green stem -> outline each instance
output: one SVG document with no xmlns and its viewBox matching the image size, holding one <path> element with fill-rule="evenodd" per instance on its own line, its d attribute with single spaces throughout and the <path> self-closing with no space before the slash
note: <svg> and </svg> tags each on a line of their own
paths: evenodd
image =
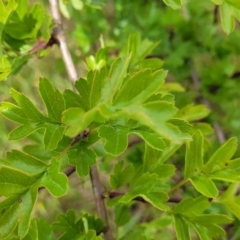
<svg viewBox="0 0 240 240">
<path fill-rule="evenodd" d="M 179 188 L 186 183 L 189 179 L 184 179 L 182 180 L 171 189 L 168 191 L 168 194 L 173 192 Z"/>
</svg>

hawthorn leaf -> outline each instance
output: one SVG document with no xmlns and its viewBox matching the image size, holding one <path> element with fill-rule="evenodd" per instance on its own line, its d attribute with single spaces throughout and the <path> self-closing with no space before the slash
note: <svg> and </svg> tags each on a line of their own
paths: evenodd
<svg viewBox="0 0 240 240">
<path fill-rule="evenodd" d="M 169 6 L 174 9 L 174 10 L 179 9 L 181 8 L 182 2 L 181 0 L 163 0 L 165 4 Z"/>
<path fill-rule="evenodd" d="M 0 203 L 0 210 L 3 210 L 4 214 L 1 214 L 0 221 L 0 237 L 3 239 L 7 238 L 13 232 L 17 225 L 18 223 L 18 231 L 17 231 L 19 238 L 23 238 L 27 233 L 30 225 L 31 219 L 31 213 L 33 209 L 37 199 L 38 191 L 38 187 L 34 185 L 29 189 L 21 194 L 15 195 L 10 196 L 12 197 L 7 198 Z"/>
<path fill-rule="evenodd" d="M 140 196 L 146 201 L 153 205 L 156 208 L 163 211 L 167 211 L 171 208 L 165 204 L 164 203 L 165 201 L 166 203 L 169 198 L 168 195 L 164 192 L 150 192 L 142 194 L 138 195 Z"/>
<path fill-rule="evenodd" d="M 173 212 L 176 214 L 194 215 L 202 213 L 205 210 L 210 206 L 210 202 L 209 202 L 207 197 L 203 196 L 201 196 L 194 199 L 190 197 L 184 199 L 179 203 L 175 206 Z"/>
<path fill-rule="evenodd" d="M 6 166 L 1 166 L 0 171 L 0 195 L 3 196 L 9 196 L 15 194 L 19 194 L 27 190 L 37 179 L 37 177 L 30 176 L 27 174 L 17 169 L 14 169 L 10 167 Z"/>
<path fill-rule="evenodd" d="M 26 235 L 21 239 L 24 240 L 37 240 L 35 239 L 39 240 L 38 236 L 38 232 L 37 219 L 32 219 L 31 223 L 29 227 L 29 229 L 27 233 L 27 235 Z"/>
<path fill-rule="evenodd" d="M 235 8 L 239 9 L 240 11 L 240 2 L 237 0 L 225 0 L 225 2 L 231 5 Z"/>
<path fill-rule="evenodd" d="M 200 171 L 202 167 L 203 163 L 203 137 L 200 131 L 196 131 L 196 132 L 193 136 L 193 141 L 187 143 L 186 153 L 185 158 L 185 165 L 184 178 L 187 179 L 196 174 L 196 172 Z"/>
<path fill-rule="evenodd" d="M 115 222 L 118 227 L 121 226 L 122 226 L 128 223 L 130 219 L 129 207 L 127 205 L 123 204 L 118 204 L 114 206 L 114 210 Z"/>
<path fill-rule="evenodd" d="M 104 103 L 112 103 L 113 98 L 116 92 L 118 91 L 122 84 L 123 80 L 126 75 L 129 62 L 131 58 L 131 55 L 130 55 L 125 59 L 117 58 L 113 63 L 110 70 L 109 75 L 107 79 L 104 84 L 103 89 L 102 87 L 101 101 Z"/>
<path fill-rule="evenodd" d="M 81 102 L 84 107 L 84 110 L 89 110 L 96 106 L 100 102 L 101 98 L 101 93 L 105 80 L 106 82 L 107 76 L 107 72 L 105 68 L 102 68 L 102 69 L 94 71 L 90 71 L 87 76 L 87 80 L 83 79 L 78 80 L 75 84 L 75 86 L 79 93 L 81 98 Z"/>
<path fill-rule="evenodd" d="M 226 0 L 213 0 L 211 1 L 218 5 L 220 5 Z"/>
<path fill-rule="evenodd" d="M 38 232 L 38 240 L 50 240 L 54 239 L 54 232 L 53 234 L 52 224 L 48 223 L 45 219 L 38 218 L 37 220 Z"/>
<path fill-rule="evenodd" d="M 7 3 L 7 5 L 4 1 L 0 1 L 0 13 L 1 11 L 0 19 L 0 23 L 6 24 L 5 23 L 7 22 L 8 18 L 10 15 L 12 11 L 14 11 L 18 4 L 15 0 L 9 0 Z M 1 33 L 0 31 L 0 35 L 1 37 Z"/>
<path fill-rule="evenodd" d="M 7 118 L 13 121 L 20 123 L 21 125 L 15 129 L 10 133 L 10 140 L 17 140 L 21 139 L 38 130 L 44 127 L 44 145 L 47 150 L 51 150 L 55 149 L 62 138 L 66 127 L 62 125 L 60 117 L 60 112 L 64 110 L 66 106 L 58 107 L 57 106 L 57 110 L 53 110 L 58 114 L 59 122 L 56 122 L 57 118 L 53 119 L 47 117 L 40 112 L 26 96 L 12 89 L 11 94 L 15 101 L 17 102 L 18 106 L 16 106 L 10 103 L 3 103 L 0 109 L 1 113 Z M 44 79 L 40 84 L 40 87 L 46 86 L 50 88 L 49 92 L 53 91 L 52 95 L 58 96 L 61 102 L 63 101 L 63 97 L 59 96 L 61 95 L 58 91 L 53 89 L 48 80 Z M 46 99 L 44 100 L 49 106 L 51 103 Z M 43 94 L 43 90 L 41 90 L 44 97 L 42 98 L 47 98 L 45 93 Z M 52 98 L 52 104 L 54 104 L 54 100 Z"/>
<path fill-rule="evenodd" d="M 222 27 L 226 34 L 229 34 L 234 30 L 235 26 L 235 20 L 233 16 L 233 7 L 230 5 L 225 1 L 221 6 L 220 4 L 220 11 L 221 21 Z"/>
<path fill-rule="evenodd" d="M 178 215 L 174 215 L 174 222 L 177 238 L 179 240 L 191 240 L 189 233 L 189 227 L 188 225 L 182 217 Z"/>
<path fill-rule="evenodd" d="M 152 131 L 153 130 L 147 129 L 134 129 L 134 130 L 130 132 L 135 134 L 139 136 L 140 137 L 151 147 L 159 151 L 165 150 L 166 149 L 166 145 L 162 137 L 161 137 L 157 134 Z"/>
<path fill-rule="evenodd" d="M 29 122 L 31 123 L 26 123 L 28 124 L 21 125 L 13 130 L 14 131 L 10 132 L 9 136 L 9 140 L 18 140 L 22 139 L 26 137 L 35 131 L 40 129 L 44 127 L 43 126 L 41 123 L 41 125 L 37 123 L 35 123 Z"/>
<path fill-rule="evenodd" d="M 156 174 L 145 173 L 134 182 L 130 185 L 130 188 L 127 194 L 124 195 L 120 200 L 120 202 L 127 203 L 137 196 L 142 195 L 140 196 L 147 194 L 145 193 L 149 193 L 156 183 L 158 178 Z"/>
<path fill-rule="evenodd" d="M 59 169 L 60 168 L 59 164 L 61 164 L 57 160 L 53 158 L 52 160 L 52 164 L 51 165 L 44 174 L 40 181 L 40 184 L 47 188 L 48 190 L 53 196 L 58 197 L 62 196 L 63 195 L 67 192 L 68 186 L 68 179 L 65 174 L 60 172 Z"/>
<path fill-rule="evenodd" d="M 188 105 L 178 110 L 178 111 L 175 116 L 176 118 L 180 118 L 190 122 L 204 118 L 209 115 L 210 111 L 211 110 L 207 109 L 205 105 L 197 105 L 195 106 L 191 104 L 192 105 Z"/>
<path fill-rule="evenodd" d="M 157 102 L 152 102 L 148 103 L 132 108 L 124 108 L 128 113 L 131 119 L 133 119 L 144 125 L 149 127 L 157 133 L 169 139 L 169 138 L 175 142 L 180 142 L 181 140 L 181 134 L 178 128 L 171 124 L 166 122 L 168 120 L 175 114 L 177 110 L 176 109 L 172 104 L 162 101 L 155 101 Z"/>
<path fill-rule="evenodd" d="M 208 178 L 204 176 L 200 176 L 196 177 L 192 177 L 190 180 L 197 191 L 204 195 L 205 196 L 210 198 L 214 198 L 217 197 L 218 193 L 218 190 L 214 183 Z"/>
<path fill-rule="evenodd" d="M 90 169 L 89 169 L 92 164 L 93 166 L 96 162 L 96 154 L 93 150 L 89 149 L 85 146 L 83 144 L 78 147 L 78 148 L 71 150 L 67 153 L 69 161 L 69 163 L 75 166 L 78 174 L 81 177 L 87 176 L 89 173 Z"/>
<path fill-rule="evenodd" d="M 0 81 L 5 80 L 11 72 L 12 70 L 12 65 L 7 57 L 1 57 L 0 60 Z"/>
<path fill-rule="evenodd" d="M 230 160 L 236 151 L 237 147 L 237 138 L 234 137 L 234 138 L 229 139 L 228 141 L 219 148 L 218 149 L 212 156 L 209 160 L 204 166 L 205 171 L 210 172 L 220 169 L 224 166 L 224 164 Z"/>
<path fill-rule="evenodd" d="M 146 69 L 135 73 L 126 80 L 125 83 L 118 93 L 114 100 L 113 105 L 124 106 L 126 106 L 138 104 L 143 102 L 153 94 L 157 89 L 163 83 L 166 76 L 166 71 L 160 70 L 153 72 L 149 69 Z"/>
<path fill-rule="evenodd" d="M 146 172 L 150 170 L 151 168 L 156 166 L 157 163 L 158 165 L 158 161 L 161 155 L 161 152 L 153 148 L 147 144 L 145 144 L 144 158 L 143 171 Z"/>
<path fill-rule="evenodd" d="M 209 174 L 208 174 L 211 179 L 215 179 L 223 181 L 232 182 L 238 182 L 240 181 L 240 177 L 239 173 L 240 169 L 240 159 L 234 159 L 236 160 L 232 160 L 224 164 L 224 166 L 219 170 L 214 171 Z"/>
<path fill-rule="evenodd" d="M 96 114 L 98 110 L 97 108 L 94 108 L 87 112 L 80 108 L 69 108 L 71 109 L 67 109 L 63 114 L 63 116 L 62 120 L 68 127 L 65 132 L 66 135 L 70 137 L 74 137 L 75 136 L 84 130 L 88 127 L 90 123 L 94 121 Z"/>
<path fill-rule="evenodd" d="M 141 36 L 140 33 L 133 33 L 135 34 L 131 34 L 128 39 L 128 46 L 127 53 L 131 53 L 132 55 L 130 63 L 130 68 L 138 67 L 142 65 L 142 63 L 146 58 L 147 55 L 151 53 L 154 48 L 160 43 L 158 42 L 154 42 L 150 41 L 147 39 L 141 40 Z M 145 68 L 147 67 L 145 66 L 144 66 Z"/>
<path fill-rule="evenodd" d="M 45 171 L 48 167 L 48 165 L 47 165 L 39 159 L 36 158 L 25 153 L 21 152 L 17 150 L 12 150 L 12 151 L 7 153 L 7 161 L 0 161 L 0 163 L 13 169 L 17 169 L 31 176 L 32 175 L 36 175 L 41 173 Z"/>
<path fill-rule="evenodd" d="M 134 168 L 132 164 L 129 164 L 125 167 L 123 167 L 123 161 L 121 161 L 116 164 L 115 164 L 114 168 L 113 173 L 114 174 L 110 175 L 110 184 L 113 189 L 116 189 L 130 182 L 132 178 L 133 177 L 135 172 Z"/>
<path fill-rule="evenodd" d="M 62 113 L 65 109 L 65 104 L 63 96 L 59 91 L 59 90 L 54 88 L 48 79 L 42 78 L 39 83 L 39 90 L 42 98 L 44 102 L 48 112 L 48 116 L 52 121 L 61 122 Z"/>
<path fill-rule="evenodd" d="M 102 125 L 101 127 L 100 125 L 98 132 L 100 137 L 105 140 L 104 148 L 106 152 L 114 156 L 117 156 L 124 152 L 127 148 L 128 144 L 128 139 L 129 129 L 121 126 L 112 126 Z"/>
<path fill-rule="evenodd" d="M 31 38 L 33 39 L 37 38 L 37 35 L 40 29 L 47 17 L 47 15 L 43 8 L 42 8 L 40 4 L 36 4 L 29 10 L 27 2 L 22 0 L 18 3 L 18 7 L 16 9 L 11 15 L 4 29 L 5 32 L 15 39 L 21 39 L 23 40 Z"/>
<path fill-rule="evenodd" d="M 151 173 L 154 173 L 158 175 L 159 179 L 169 178 L 170 177 L 175 173 L 176 167 L 172 164 L 160 164 L 160 163 L 156 165 L 149 169 L 150 174 Z"/>
<path fill-rule="evenodd" d="M 67 88 L 64 92 L 63 97 L 64 97 L 64 101 L 66 106 L 66 109 L 73 108 L 84 108 L 83 105 L 82 99 L 83 100 L 77 93 L 76 93 L 68 89 Z"/>
</svg>

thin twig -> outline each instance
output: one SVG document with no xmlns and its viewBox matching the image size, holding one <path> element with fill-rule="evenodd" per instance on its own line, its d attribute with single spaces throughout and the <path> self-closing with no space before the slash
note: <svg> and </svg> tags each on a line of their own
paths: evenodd
<svg viewBox="0 0 240 240">
<path fill-rule="evenodd" d="M 59 11 L 58 0 L 49 0 L 49 2 L 54 23 L 56 25 L 54 29 L 53 34 L 57 40 L 58 40 L 63 60 L 68 74 L 69 78 L 73 85 L 78 78 L 77 72 L 71 56 L 68 47 L 64 33 L 61 18 L 60 12 Z M 103 188 L 100 182 L 98 171 L 96 165 L 90 168 L 90 172 L 92 184 L 93 191 L 99 216 L 103 219 L 105 225 L 105 229 L 104 234 L 106 240 L 111 240 L 113 239 L 111 231 L 109 227 L 109 226 L 106 209 L 104 201 L 103 197 L 102 199 Z M 75 138 L 71 144 L 73 145 L 77 141 L 80 139 L 80 136 Z"/>
<path fill-rule="evenodd" d="M 215 131 L 216 137 L 217 135 L 218 140 L 221 144 L 225 142 L 226 140 L 225 134 L 224 133 L 219 124 L 215 122 L 213 125 Z M 194 69 L 191 73 L 191 75 L 193 82 L 195 90 L 198 90 L 196 91 L 200 92 L 201 85 L 199 77 L 195 70 Z M 209 100 L 204 98 L 200 93 L 200 96 L 202 100 L 203 104 L 205 104 L 210 110 L 211 108 L 211 104 Z"/>
<path fill-rule="evenodd" d="M 64 33 L 62 24 L 60 12 L 59 11 L 58 0 L 49 0 L 53 21 L 55 24 L 56 25 L 53 31 L 53 34 L 58 41 L 59 43 L 60 49 L 62 56 L 69 78 L 71 81 L 73 85 L 78 78 L 76 69 L 74 64 L 69 50 L 68 47 Z"/>
<path fill-rule="evenodd" d="M 107 240 L 112 240 L 113 238 L 108 222 L 108 219 L 103 196 L 104 190 L 100 182 L 97 166 L 95 165 L 90 167 L 90 173 L 92 184 L 95 200 L 98 213 L 99 217 L 102 218 L 105 224 L 104 232 L 105 238 Z"/>
</svg>

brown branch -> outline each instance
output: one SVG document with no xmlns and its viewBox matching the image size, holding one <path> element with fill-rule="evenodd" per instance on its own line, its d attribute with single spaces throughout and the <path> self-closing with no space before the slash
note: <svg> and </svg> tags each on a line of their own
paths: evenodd
<svg viewBox="0 0 240 240">
<path fill-rule="evenodd" d="M 95 200 L 98 213 L 99 217 L 102 218 L 105 224 L 105 227 L 103 232 L 105 236 L 105 239 L 110 240 L 114 239 L 113 238 L 108 221 L 108 219 L 103 196 L 104 190 L 100 182 L 97 166 L 95 165 L 90 167 L 90 173 L 92 184 Z"/>
<path fill-rule="evenodd" d="M 63 29 L 60 12 L 59 11 L 58 0 L 49 0 L 53 21 L 55 24 L 56 25 L 53 31 L 53 33 L 54 37 L 58 40 L 62 56 L 69 78 L 73 85 L 78 78 L 76 69 L 73 62 L 66 40 Z"/>
<path fill-rule="evenodd" d="M 76 69 L 69 51 L 68 47 L 64 33 L 62 24 L 60 12 L 59 11 L 58 0 L 49 0 L 49 2 L 53 19 L 53 21 L 56 25 L 54 29 L 53 33 L 56 39 L 58 40 L 62 56 L 69 78 L 73 85 L 78 78 Z M 91 177 L 93 191 L 96 202 L 98 212 L 99 216 L 103 219 L 105 225 L 105 229 L 104 234 L 106 240 L 111 240 L 113 239 L 111 231 L 109 227 L 109 223 L 108 222 L 106 209 L 104 201 L 102 197 L 103 188 L 101 185 L 99 178 L 98 170 L 96 166 L 92 166 L 90 169 L 90 173 Z M 72 142 L 71 144 L 74 145 L 82 136 L 81 132 L 80 135 L 75 137 Z M 84 131 L 83 133 L 83 137 L 84 137 L 86 133 Z"/>
<path fill-rule="evenodd" d="M 72 166 L 65 171 L 65 175 L 68 177 L 73 174 L 76 170 L 76 168 Z"/>
</svg>

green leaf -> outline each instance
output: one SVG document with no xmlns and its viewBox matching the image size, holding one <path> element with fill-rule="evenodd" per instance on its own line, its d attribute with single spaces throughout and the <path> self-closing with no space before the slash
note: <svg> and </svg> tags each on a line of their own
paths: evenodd
<svg viewBox="0 0 240 240">
<path fill-rule="evenodd" d="M 180 132 L 178 128 L 169 123 L 165 122 L 170 119 L 176 113 L 176 109 L 172 104 L 162 101 L 155 101 L 157 102 L 153 102 L 147 103 L 141 106 L 137 106 L 133 108 L 126 109 L 131 118 L 137 121 L 143 125 L 150 127 L 152 130 L 161 135 L 169 139 L 169 138 L 176 142 L 180 142 L 180 140 L 182 137 Z"/>
<path fill-rule="evenodd" d="M 9 60 L 7 59 L 9 58 L 3 57 L 1 58 L 0 59 L 0 81 L 3 80 L 5 80 L 9 74 L 10 74 L 12 70 L 12 66 Z M 1 0 L 0 2 L 2 2 Z"/>
<path fill-rule="evenodd" d="M 43 8 L 38 4 L 36 4 L 27 12 L 29 8 L 25 6 L 28 6 L 27 1 L 20 1 L 16 10 L 9 18 L 9 20 L 6 25 L 4 29 L 5 32 L 13 38 L 16 39 L 20 39 L 24 40 L 26 39 L 33 38 L 33 39 L 37 38 L 37 35 L 43 23 L 47 17 L 47 15 Z"/>
<path fill-rule="evenodd" d="M 8 166 L 14 169 L 17 169 L 26 173 L 31 176 L 31 175 L 35 175 L 43 172 L 47 169 L 48 165 L 47 165 L 39 159 L 36 158 L 27 154 L 16 150 L 12 150 L 12 151 L 7 153 L 7 161 L 0 161 L 0 164 L 5 164 L 3 165 Z"/>
<path fill-rule="evenodd" d="M 0 171 L 0 195 L 3 196 L 10 196 L 10 195 L 23 193 L 25 191 L 38 179 L 34 177 L 31 177 L 27 174 L 22 172 L 17 169 L 13 169 L 8 167 L 9 166 L 1 166 Z"/>
<path fill-rule="evenodd" d="M 105 81 L 107 81 L 107 72 L 105 68 L 103 68 L 99 71 L 93 71 L 95 72 L 90 71 L 87 76 L 87 80 L 83 79 L 78 80 L 75 84 L 75 86 L 79 93 L 81 98 L 81 103 L 84 107 L 84 110 L 89 110 L 96 106 L 100 101 L 102 96 L 101 92 Z"/>
<path fill-rule="evenodd" d="M 146 201 L 153 205 L 156 208 L 163 211 L 167 211 L 169 210 L 169 206 L 165 205 L 167 204 L 162 204 L 165 202 L 169 199 L 168 195 L 164 192 L 148 192 L 150 193 L 145 193 L 141 195 L 138 196 L 140 196 Z"/>
<path fill-rule="evenodd" d="M 180 9 L 182 4 L 181 0 L 163 0 L 165 4 L 176 10 L 176 9 Z"/>
<path fill-rule="evenodd" d="M 0 19 L 0 23 L 6 23 L 6 22 L 12 11 L 14 11 L 17 6 L 17 2 L 16 2 L 13 0 L 9 0 L 7 3 L 7 5 L 4 1 L 0 1 L 0 13 L 1 11 Z M 1 37 L 1 33 L 0 31 L 0 35 Z"/>
<path fill-rule="evenodd" d="M 130 164 L 123 168 L 123 161 L 119 161 L 114 167 L 113 173 L 110 177 L 110 184 L 113 189 L 119 188 L 120 187 L 130 182 L 132 178 L 134 175 L 135 171 L 132 165 Z"/>
<path fill-rule="evenodd" d="M 130 63 L 130 68 L 139 67 L 143 64 L 143 61 L 145 63 L 146 58 L 159 43 L 160 42 L 152 42 L 147 39 L 141 40 L 141 36 L 140 33 L 134 33 L 136 34 L 131 34 L 128 39 L 128 47 L 127 51 L 128 55 L 130 52 L 132 55 Z M 144 65 L 144 68 L 146 68 L 146 65 Z"/>
<path fill-rule="evenodd" d="M 82 144 L 77 148 L 72 150 L 67 153 L 69 161 L 69 163 L 75 166 L 78 174 L 81 177 L 87 176 L 89 174 L 89 170 L 90 166 L 95 164 L 96 162 L 96 154 L 93 150 L 89 149 L 85 146 Z"/>
<path fill-rule="evenodd" d="M 53 88 L 52 84 L 47 79 L 43 78 L 41 80 L 40 78 L 39 89 L 40 93 L 43 100 L 48 111 L 48 117 L 52 120 L 57 122 L 61 122 L 62 113 L 65 109 L 65 104 L 63 96 L 59 91 L 58 89 Z"/>
<path fill-rule="evenodd" d="M 104 103 L 112 103 L 113 98 L 116 92 L 118 91 L 122 84 L 124 77 L 126 76 L 127 70 L 131 56 L 131 55 L 124 59 L 119 58 L 115 60 L 111 67 L 109 75 L 106 81 L 102 90 L 102 96 L 101 101 Z"/>
<path fill-rule="evenodd" d="M 191 240 L 189 233 L 189 229 L 188 225 L 182 217 L 177 215 L 174 215 L 174 219 L 175 227 L 177 238 L 179 240 Z"/>
<path fill-rule="evenodd" d="M 145 173 L 133 183 L 130 186 L 130 188 L 127 194 L 124 195 L 120 200 L 120 202 L 127 203 L 137 196 L 140 195 L 144 195 L 147 193 L 149 193 L 156 183 L 157 179 L 157 175 L 155 174 Z"/>
<path fill-rule="evenodd" d="M 175 116 L 176 118 L 180 118 L 191 122 L 196 120 L 200 120 L 200 119 L 204 118 L 209 115 L 210 111 L 211 110 L 207 109 L 205 105 L 195 105 L 197 106 L 191 105 L 187 105 L 179 110 Z"/>
<path fill-rule="evenodd" d="M 138 128 L 131 131 L 131 133 L 133 133 L 137 135 L 143 139 L 149 146 L 159 151 L 165 150 L 166 149 L 166 145 L 165 142 L 162 137 L 161 137 L 157 134 L 152 131 L 151 129 L 147 128 Z"/>
<path fill-rule="evenodd" d="M 220 169 L 225 166 L 225 162 L 226 163 L 231 159 L 235 152 L 237 148 L 237 138 L 231 138 L 215 152 L 209 160 L 204 166 L 205 171 L 210 172 Z"/>
<path fill-rule="evenodd" d="M 96 114 L 98 110 L 97 108 L 93 108 L 93 109 L 87 112 L 80 108 L 69 108 L 71 109 L 67 109 L 63 114 L 63 116 L 62 120 L 68 127 L 65 132 L 66 135 L 72 137 L 76 136 L 78 134 L 87 128 L 90 124 L 90 123 L 94 121 Z"/>
<path fill-rule="evenodd" d="M 42 185 L 47 188 L 52 195 L 56 197 L 59 197 L 65 194 L 66 194 L 68 187 L 68 179 L 64 173 L 59 172 L 59 163 L 56 159 L 52 159 L 52 163 L 41 179 L 41 185 Z"/>
<path fill-rule="evenodd" d="M 65 126 L 61 124 L 61 120 L 60 111 L 63 111 L 65 107 L 56 107 L 55 115 L 57 111 L 59 122 L 56 122 L 56 119 L 49 118 L 42 114 L 33 104 L 26 96 L 12 89 L 11 94 L 15 101 L 17 102 L 18 106 L 16 106 L 10 103 L 2 103 L 0 110 L 3 115 L 13 121 L 20 123 L 21 125 L 15 129 L 10 133 L 10 140 L 19 140 L 40 129 L 43 128 L 45 129 L 44 134 L 44 144 L 46 149 L 49 150 L 55 149 L 62 138 L 65 130 Z M 49 82 L 47 80 L 43 80 L 40 87 L 42 88 L 44 84 L 49 87 L 51 87 L 48 93 L 52 93 L 54 97 L 58 96 L 61 99 L 59 103 L 63 103 L 63 99 L 58 91 L 53 89 Z M 51 108 L 49 104 L 53 104 L 51 109 L 55 108 L 54 106 L 56 103 L 50 96 L 43 93 L 43 89 L 41 89 L 44 98 L 48 105 L 48 108 Z M 52 116 L 53 113 L 49 114 Z M 53 111 L 52 109 L 48 111 Z M 49 100 L 50 98 L 52 102 Z"/>
<path fill-rule="evenodd" d="M 126 224 L 130 220 L 130 216 L 129 207 L 124 204 L 117 204 L 116 206 L 115 204 L 114 210 L 115 222 L 118 227 Z"/>
<path fill-rule="evenodd" d="M 201 167 L 202 169 L 203 159 L 203 137 L 200 131 L 197 131 L 193 136 L 193 141 L 187 143 L 186 153 L 185 158 L 185 165 L 184 178 L 187 179 L 196 174 L 196 171 L 200 171 Z"/>
<path fill-rule="evenodd" d="M 35 219 L 34 218 L 31 222 L 31 226 L 30 224 L 28 232 L 27 235 L 21 240 L 34 240 L 38 239 L 38 231 L 37 220 Z"/>
<path fill-rule="evenodd" d="M 232 6 L 225 2 L 221 5 L 220 6 L 220 11 L 222 27 L 224 31 L 228 34 L 229 34 L 234 30 L 235 26 L 235 21 L 233 15 L 233 11 Z"/>
<path fill-rule="evenodd" d="M 100 137 L 105 140 L 104 148 L 106 152 L 112 154 L 113 156 L 117 156 L 124 152 L 127 148 L 128 144 L 128 138 L 129 130 L 130 129 L 119 126 L 108 126 L 104 125 L 100 127 L 98 131 Z"/>
<path fill-rule="evenodd" d="M 222 3 L 226 0 L 212 0 L 212 2 L 213 2 L 218 5 L 224 4 Z"/>
<path fill-rule="evenodd" d="M 236 8 L 240 10 L 240 2 L 237 0 L 225 0 L 225 2 L 229 4 L 230 5 L 231 5 Z"/>
<path fill-rule="evenodd" d="M 179 203 L 175 206 L 174 211 L 175 215 L 176 214 L 192 215 L 199 214 L 205 210 L 210 206 L 210 203 L 206 197 L 202 196 L 201 196 L 194 199 L 190 197 L 184 199 Z"/>
<path fill-rule="evenodd" d="M 166 76 L 167 71 L 160 70 L 153 72 L 149 69 L 144 69 L 146 70 L 143 70 L 133 74 L 130 78 L 125 81 L 125 83 L 118 93 L 113 103 L 114 105 L 125 106 L 133 105 L 138 104 L 143 102 L 152 95 L 163 82 Z"/>
<path fill-rule="evenodd" d="M 0 219 L 0 237 L 3 239 L 7 238 L 13 232 L 17 225 L 18 223 L 18 231 L 17 231 L 19 238 L 23 238 L 27 233 L 28 232 L 31 220 L 31 213 L 36 202 L 37 198 L 38 191 L 36 187 L 32 186 L 29 190 L 19 195 L 14 195 L 11 197 L 7 198 L 0 203 L 0 210 L 4 212 L 2 213 Z"/>
<path fill-rule="evenodd" d="M 218 190 L 213 182 L 208 178 L 204 176 L 201 176 L 197 177 L 192 177 L 190 180 L 197 191 L 204 195 L 205 196 L 210 198 L 214 198 L 217 197 L 218 193 Z"/>
</svg>

